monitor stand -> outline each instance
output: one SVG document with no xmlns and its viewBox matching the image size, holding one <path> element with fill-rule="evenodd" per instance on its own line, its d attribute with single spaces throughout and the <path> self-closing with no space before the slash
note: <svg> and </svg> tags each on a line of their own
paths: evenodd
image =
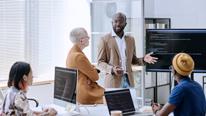
<svg viewBox="0 0 206 116">
<path fill-rule="evenodd" d="M 79 103 L 76 103 L 75 108 L 73 112 L 77 113 L 75 114 L 80 114 L 81 112 L 80 113 Z"/>
<path fill-rule="evenodd" d="M 87 107 L 95 107 L 98 105 L 96 104 L 91 104 L 93 105 L 90 104 L 88 105 L 76 103 L 77 104 L 68 103 L 66 107 L 66 111 L 68 111 L 70 115 L 73 115 L 71 116 L 76 115 L 81 115 L 85 113 L 88 114 L 90 114 L 89 109 L 88 111 Z M 86 112 L 80 110 L 80 108 L 85 108 L 85 110 Z"/>
<path fill-rule="evenodd" d="M 66 109 L 69 113 L 69 114 L 73 116 L 74 115 L 80 115 L 81 112 L 80 111 L 79 104 L 78 103 L 74 104 L 68 103 L 66 107 Z"/>
</svg>

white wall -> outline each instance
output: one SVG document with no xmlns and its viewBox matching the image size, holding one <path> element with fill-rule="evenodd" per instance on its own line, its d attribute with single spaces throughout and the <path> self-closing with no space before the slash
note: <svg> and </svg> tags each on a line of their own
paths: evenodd
<svg viewBox="0 0 206 116">
<path fill-rule="evenodd" d="M 42 106 L 44 106 L 46 104 L 52 104 L 53 102 L 54 86 L 53 82 L 52 84 L 51 84 L 35 85 L 31 86 L 28 91 L 27 96 L 29 98 L 33 98 L 39 101 L 39 105 Z M 32 107 L 33 105 L 33 103 L 29 103 L 31 104 Z"/>
<path fill-rule="evenodd" d="M 154 17 L 154 0 L 144 0 L 144 16 L 147 17 Z"/>
<path fill-rule="evenodd" d="M 62 66 L 65 67 L 66 62 L 66 58 L 69 51 L 73 44 L 70 42 L 69 38 L 69 34 L 72 29 L 78 27 L 84 27 L 88 32 L 89 35 L 91 33 L 90 24 L 90 2 L 87 0 L 60 0 L 57 5 L 56 3 L 56 8 L 58 9 L 56 13 L 58 14 L 56 18 L 55 17 L 56 24 L 54 24 L 58 29 L 55 33 L 55 38 L 53 43 L 54 45 L 53 51 L 54 51 L 53 57 L 54 63 L 55 61 L 54 65 Z M 84 51 L 88 58 L 90 59 L 91 55 L 90 54 L 90 47 L 86 47 Z"/>
<path fill-rule="evenodd" d="M 154 17 L 167 17 L 171 18 L 171 27 L 174 28 L 206 28 L 206 21 L 205 23 L 206 17 L 206 13 L 203 12 L 206 11 L 205 3 L 206 5 L 206 0 L 154 0 Z M 146 1 L 148 0 L 144 0 Z"/>
</svg>

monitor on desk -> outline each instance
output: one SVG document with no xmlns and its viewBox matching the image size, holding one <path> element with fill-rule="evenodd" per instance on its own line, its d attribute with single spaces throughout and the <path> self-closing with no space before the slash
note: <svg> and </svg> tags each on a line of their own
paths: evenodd
<svg viewBox="0 0 206 116">
<path fill-rule="evenodd" d="M 54 103 L 62 106 L 66 106 L 69 102 L 70 103 L 76 104 L 76 89 L 77 77 L 78 73 L 77 69 L 65 68 L 59 67 L 55 67 L 55 77 L 54 81 L 55 79 L 54 86 Z"/>
</svg>

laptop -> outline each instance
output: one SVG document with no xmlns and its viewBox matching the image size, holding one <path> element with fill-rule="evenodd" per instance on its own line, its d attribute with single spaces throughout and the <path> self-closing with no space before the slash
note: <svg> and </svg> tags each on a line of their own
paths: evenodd
<svg viewBox="0 0 206 116">
<path fill-rule="evenodd" d="M 129 116 L 134 115 L 141 115 L 144 113 L 136 111 L 134 106 L 133 101 L 131 96 L 130 91 L 129 89 L 122 89 L 120 90 L 106 91 L 104 92 L 106 101 L 107 103 L 107 105 L 109 113 L 114 110 L 121 110 L 123 115 L 124 116 L 131 115 Z"/>
</svg>

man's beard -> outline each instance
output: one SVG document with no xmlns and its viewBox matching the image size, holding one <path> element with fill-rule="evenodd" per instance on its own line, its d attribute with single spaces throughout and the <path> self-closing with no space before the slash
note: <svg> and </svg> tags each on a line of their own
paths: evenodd
<svg viewBox="0 0 206 116">
<path fill-rule="evenodd" d="M 119 28 L 117 29 L 115 28 L 113 29 L 115 33 L 119 34 L 119 33 L 123 32 L 124 28 Z"/>
</svg>

